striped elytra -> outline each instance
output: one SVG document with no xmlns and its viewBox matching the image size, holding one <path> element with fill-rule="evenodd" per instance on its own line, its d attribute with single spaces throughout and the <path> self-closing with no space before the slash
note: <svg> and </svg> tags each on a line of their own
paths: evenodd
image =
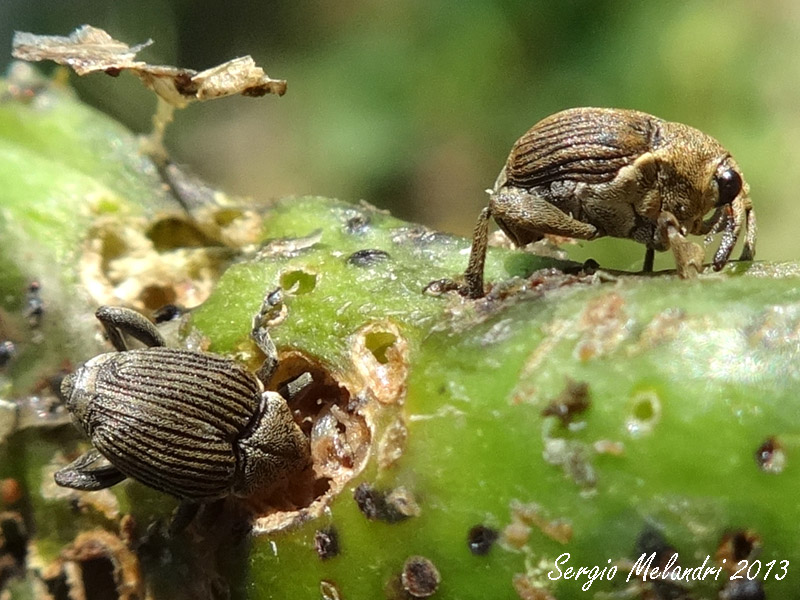
<svg viewBox="0 0 800 600">
<path fill-rule="evenodd" d="M 99 452 L 109 459 L 119 470 L 149 486 L 180 498 L 207 499 L 220 497 L 230 493 L 238 460 L 234 452 L 235 442 L 256 415 L 260 401 L 260 385 L 254 376 L 232 360 L 213 355 L 168 348 L 157 347 L 100 355 L 81 368 L 92 375 L 91 379 L 83 378 L 84 393 L 72 394 L 70 410 L 74 413 Z M 75 405 L 85 401 L 85 406 Z"/>
<path fill-rule="evenodd" d="M 660 128 L 663 121 L 651 115 L 637 111 L 619 111 L 611 109 L 571 109 L 548 117 L 539 122 L 517 141 L 508 157 L 506 173 L 507 184 L 527 188 L 567 179 L 572 179 L 588 183 L 601 183 L 614 179 L 621 168 L 632 163 L 645 152 L 657 149 L 660 142 Z M 619 116 L 624 112 L 625 119 Z"/>
<path fill-rule="evenodd" d="M 100 306 L 95 313 L 116 351 L 95 356 L 62 380 L 60 391 L 74 422 L 88 437 L 93 447 L 53 473 L 58 486 L 86 492 L 103 490 L 130 478 L 182 500 L 170 523 L 169 533 L 178 533 L 189 524 L 201 506 L 227 496 L 248 497 L 284 489 L 281 484 L 307 468 L 311 461 L 309 442 L 290 410 L 286 398 L 276 391 L 265 391 L 262 381 L 268 381 L 277 366 L 277 351 L 263 323 L 264 317 L 280 303 L 281 297 L 277 291 L 268 294 L 255 318 L 251 337 L 266 358 L 256 375 L 232 359 L 207 353 L 167 348 L 159 330 L 143 315 L 125 307 Z M 311 376 L 305 373 L 285 387 L 290 398 L 310 384 Z M 131 349 L 134 339 L 147 347 Z"/>
</svg>

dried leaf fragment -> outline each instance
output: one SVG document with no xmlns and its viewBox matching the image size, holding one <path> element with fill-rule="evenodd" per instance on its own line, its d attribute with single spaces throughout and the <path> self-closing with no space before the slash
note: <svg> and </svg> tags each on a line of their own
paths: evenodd
<svg viewBox="0 0 800 600">
<path fill-rule="evenodd" d="M 151 44 L 151 40 L 131 47 L 113 38 L 105 30 L 85 25 L 75 30 L 69 37 L 40 35 L 22 32 L 15 32 L 13 43 L 13 57 L 29 61 L 50 60 L 70 67 L 79 75 L 101 71 L 116 76 L 121 70 L 129 70 L 141 79 L 144 84 L 172 106 L 183 107 L 193 100 L 206 100 L 238 94 L 257 97 L 269 94 L 283 95 L 286 90 L 286 81 L 272 79 L 248 56 L 240 57 L 201 72 L 177 67 L 153 65 L 134 60 L 137 53 Z"/>
<path fill-rule="evenodd" d="M 152 39 L 132 47 L 113 38 L 106 31 L 87 25 L 78 28 L 67 37 L 38 35 L 24 32 L 15 32 L 13 40 L 13 57 L 32 62 L 46 60 L 51 60 L 70 67 L 81 76 L 92 72 L 147 67 L 146 63 L 134 61 L 135 55 L 142 49 L 152 44 Z"/>
</svg>

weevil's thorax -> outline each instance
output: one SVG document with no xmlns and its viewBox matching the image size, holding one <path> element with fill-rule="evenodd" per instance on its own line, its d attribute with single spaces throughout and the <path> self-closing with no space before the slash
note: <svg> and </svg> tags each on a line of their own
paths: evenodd
<svg viewBox="0 0 800 600">
<path fill-rule="evenodd" d="M 721 164 L 728 163 L 735 164 L 729 153 L 718 141 L 696 129 L 683 124 L 671 122 L 662 122 L 659 143 L 655 150 L 659 164 L 659 187 L 662 200 L 662 209 L 671 212 L 680 223 L 691 231 L 710 211 L 714 210 L 718 197 L 715 176 Z"/>
<path fill-rule="evenodd" d="M 107 362 L 115 360 L 117 353 L 106 353 L 95 357 L 85 363 L 75 371 L 64 378 L 61 384 L 61 394 L 74 421 L 90 438 L 92 433 L 95 413 L 94 407 L 97 385 L 97 377 L 105 370 Z"/>
<path fill-rule="evenodd" d="M 233 491 L 236 495 L 247 496 L 268 489 L 291 473 L 303 470 L 310 461 L 310 451 L 307 439 L 293 419 L 292 414 L 285 400 L 277 393 L 269 391 L 262 394 L 260 401 L 260 406 L 251 422 L 234 445 L 237 458 L 237 472 L 234 478 Z"/>
</svg>

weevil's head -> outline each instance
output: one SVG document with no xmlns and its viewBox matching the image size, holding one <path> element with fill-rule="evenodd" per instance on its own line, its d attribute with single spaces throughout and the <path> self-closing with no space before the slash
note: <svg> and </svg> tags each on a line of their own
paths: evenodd
<svg viewBox="0 0 800 600">
<path fill-rule="evenodd" d="M 728 151 L 714 138 L 694 128 L 678 123 L 664 122 L 660 128 L 661 138 L 656 152 L 660 168 L 659 185 L 662 197 L 662 208 L 672 213 L 690 233 L 699 233 L 703 227 L 703 220 L 714 210 L 719 215 L 730 211 L 733 203 L 740 203 L 749 196 L 749 187 L 745 181 L 740 168 Z"/>
</svg>

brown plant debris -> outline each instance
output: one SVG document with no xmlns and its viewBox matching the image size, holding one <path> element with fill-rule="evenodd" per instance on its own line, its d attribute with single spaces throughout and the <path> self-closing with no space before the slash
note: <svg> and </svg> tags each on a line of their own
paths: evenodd
<svg viewBox="0 0 800 600">
<path fill-rule="evenodd" d="M 511 504 L 512 525 L 516 523 L 526 526 L 534 526 L 540 530 L 545 536 L 561 544 L 566 544 L 571 540 L 573 533 L 572 525 L 565 519 L 549 519 L 543 507 L 536 503 L 522 503 L 514 500 Z"/>
<path fill-rule="evenodd" d="M 512 584 L 518 596 L 522 600 L 555 600 L 554 596 L 546 589 L 539 586 L 533 583 L 530 578 L 522 574 L 515 574 L 512 579 Z"/>
<path fill-rule="evenodd" d="M 402 404 L 404 399 L 409 368 L 408 357 L 408 342 L 401 334 L 399 327 L 390 321 L 369 323 L 356 334 L 351 351 L 351 360 L 359 377 L 352 384 L 355 389 L 367 389 L 371 396 L 383 404 Z"/>
<path fill-rule="evenodd" d="M 284 95 L 286 88 L 286 81 L 270 79 L 250 56 L 239 57 L 212 68 L 199 72 L 191 69 L 168 66 L 151 65 L 134 59 L 138 52 L 152 44 L 152 40 L 132 46 L 113 38 L 104 30 L 84 24 L 66 37 L 16 32 L 13 41 L 13 57 L 29 61 L 49 60 L 70 67 L 80 76 L 99 71 L 115 76 L 124 70 L 129 70 L 161 98 L 173 106 L 182 107 L 195 100 L 205 100 L 240 94 L 246 96 L 262 96 L 266 94 Z"/>
<path fill-rule="evenodd" d="M 399 460 L 403 453 L 407 442 L 408 432 L 404 423 L 399 419 L 388 425 L 379 441 L 377 454 L 379 467 L 383 470 L 390 468 Z"/>
<path fill-rule="evenodd" d="M 762 471 L 773 474 L 777 474 L 782 473 L 786 465 L 786 454 L 782 446 L 776 437 L 769 437 L 759 446 L 755 453 L 755 459 L 758 466 Z"/>
<path fill-rule="evenodd" d="M 724 533 L 720 541 L 714 557 L 717 563 L 723 566 L 725 570 L 732 574 L 738 569 L 740 561 L 750 561 L 755 557 L 759 555 L 763 547 L 761 536 L 755 530 L 743 530 L 734 530 Z"/>
<path fill-rule="evenodd" d="M 564 426 L 568 425 L 571 420 L 577 415 L 587 410 L 590 406 L 589 387 L 586 382 L 577 382 L 568 378 L 564 391 L 556 398 L 551 401 L 542 411 L 542 416 L 554 416 L 558 418 Z"/>
<path fill-rule="evenodd" d="M 327 580 L 321 580 L 320 583 L 320 595 L 322 600 L 340 600 L 341 596 L 339 592 L 338 588 L 334 582 Z"/>
<path fill-rule="evenodd" d="M 413 556 L 408 558 L 405 562 L 401 577 L 401 581 L 404 589 L 408 594 L 414 598 L 426 598 L 432 596 L 436 591 L 441 581 L 441 577 L 439 571 L 430 559 L 420 556 Z"/>
<path fill-rule="evenodd" d="M 397 523 L 420 514 L 420 508 L 411 492 L 402 486 L 388 492 L 376 489 L 370 483 L 362 483 L 354 491 L 354 498 L 360 510 L 368 519 L 382 521 L 389 523 Z"/>
</svg>

